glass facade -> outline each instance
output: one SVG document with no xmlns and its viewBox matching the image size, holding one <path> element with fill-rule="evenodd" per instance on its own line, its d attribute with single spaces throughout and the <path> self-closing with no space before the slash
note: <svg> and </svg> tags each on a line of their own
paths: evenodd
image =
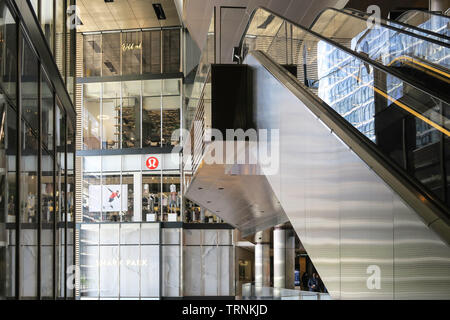
<svg viewBox="0 0 450 320">
<path fill-rule="evenodd" d="M 82 182 L 83 208 L 83 222 L 110 222 L 173 221 L 181 220 L 180 216 L 181 204 L 180 175 L 180 154 L 148 154 L 108 156 L 83 156 L 83 178 Z M 156 164 L 153 169 L 148 168 L 152 161 Z"/>
<path fill-rule="evenodd" d="M 120 149 L 154 147 L 159 147 L 163 146 L 170 147 L 179 143 L 177 135 L 172 136 L 176 130 L 180 128 L 181 106 L 181 79 L 164 79 L 162 80 L 143 80 L 118 82 L 84 83 L 83 88 L 83 150 L 110 149 Z"/>
<path fill-rule="evenodd" d="M 66 85 L 70 97 L 74 102 L 75 82 L 75 65 L 76 61 L 75 56 L 76 52 L 75 47 L 75 40 L 76 26 L 65 22 L 72 21 L 70 17 L 73 13 L 71 8 L 76 5 L 76 0 L 30 0 L 34 12 L 40 24 L 42 31 L 56 63 L 61 76 Z"/>
<path fill-rule="evenodd" d="M 64 105 L 61 101 L 71 101 L 66 92 L 57 92 L 54 84 L 62 79 L 48 76 L 50 67 L 38 58 L 42 53 L 38 54 L 26 31 L 26 24 L 31 22 L 20 20 L 14 16 L 4 1 L 0 1 L 0 68 L 2 76 L 0 80 L 0 217 L 0 299 L 16 298 L 25 299 L 62 299 L 73 296 L 73 288 L 66 286 L 67 268 L 73 261 L 73 249 L 69 248 L 74 242 L 67 238 L 73 236 L 73 216 L 74 212 L 73 203 L 74 126 L 75 118 L 65 113 L 74 109 L 70 103 Z M 49 16 L 41 16 L 42 26 L 45 38 L 33 39 L 33 43 L 41 41 L 50 41 L 54 35 L 54 24 Z M 70 190 L 71 204 L 67 203 L 66 190 Z M 67 168 L 71 168 L 71 179 L 67 179 L 68 173 Z M 67 187 L 67 180 L 72 182 L 72 188 Z M 46 6 L 50 3 L 42 1 L 41 5 Z M 16 57 L 22 62 L 18 66 Z"/>
<path fill-rule="evenodd" d="M 169 29 L 139 30 L 127 30 L 112 32 L 107 32 L 87 33 L 83 34 L 83 73 L 84 77 L 101 77 L 123 75 L 158 74 L 177 73 L 181 72 L 181 45 L 180 28 L 173 28 Z"/>
</svg>

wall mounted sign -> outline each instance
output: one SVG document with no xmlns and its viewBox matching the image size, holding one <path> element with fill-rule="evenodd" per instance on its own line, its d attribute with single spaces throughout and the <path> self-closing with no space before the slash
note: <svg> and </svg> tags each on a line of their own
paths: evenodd
<svg viewBox="0 0 450 320">
<path fill-rule="evenodd" d="M 125 53 L 125 51 L 137 50 L 141 49 L 142 45 L 142 42 L 140 42 L 137 44 L 133 42 L 129 43 L 122 43 L 122 49 Z"/>
<path fill-rule="evenodd" d="M 153 170 L 157 169 L 159 165 L 159 161 L 156 157 L 150 156 L 152 157 L 147 158 L 146 163 L 146 165 L 148 169 Z"/>
</svg>

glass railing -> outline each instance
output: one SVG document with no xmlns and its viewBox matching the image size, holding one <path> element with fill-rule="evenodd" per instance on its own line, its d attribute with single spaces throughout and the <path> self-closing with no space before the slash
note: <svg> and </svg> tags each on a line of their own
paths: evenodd
<svg viewBox="0 0 450 320">
<path fill-rule="evenodd" d="M 203 136 L 205 125 L 205 110 L 209 109 L 211 93 L 210 74 L 211 64 L 215 62 L 215 50 L 214 46 L 215 40 L 214 28 L 215 20 L 213 14 L 210 24 L 209 29 L 197 68 L 195 76 L 192 82 L 186 81 L 184 89 L 185 96 L 184 105 L 184 127 L 188 133 L 183 135 L 183 156 L 182 160 L 183 174 L 182 178 L 184 190 L 186 191 L 200 162 L 204 151 L 204 141 Z"/>
<path fill-rule="evenodd" d="M 379 24 L 373 23 L 369 19 L 353 15 L 347 12 L 331 9 L 326 9 L 320 15 L 310 30 L 333 40 L 386 66 L 387 66 L 395 59 L 402 56 L 408 56 L 412 58 L 417 58 L 448 69 L 450 68 L 450 45 L 445 43 L 385 24 L 381 20 Z"/>
<path fill-rule="evenodd" d="M 253 283 L 246 283 L 242 285 L 242 296 L 236 298 L 244 300 L 331 300 L 331 296 L 327 293 L 315 292 L 303 291 L 291 289 L 268 287 L 260 286 Z"/>
<path fill-rule="evenodd" d="M 350 43 L 334 42 L 327 38 L 280 17 L 265 8 L 258 8 L 254 12 L 241 41 L 241 50 L 243 57 L 252 50 L 261 50 L 279 65 L 289 65 L 288 69 L 295 74 L 298 81 L 307 87 L 355 128 L 377 145 L 378 149 L 393 160 L 430 191 L 433 199 L 438 198 L 449 203 L 449 182 L 445 172 L 450 172 L 450 164 L 448 160 L 450 147 L 450 114 L 449 101 L 407 78 L 394 67 L 387 67 L 378 61 L 373 61 L 366 55 L 359 54 L 349 49 Z M 328 17 L 330 24 L 337 28 L 338 24 L 332 17 Z M 354 29 L 350 23 L 345 29 Z"/>
<path fill-rule="evenodd" d="M 415 10 L 409 10 L 404 13 L 397 18 L 397 21 L 410 25 L 415 26 L 422 29 L 427 30 L 450 37 L 450 30 L 449 25 L 450 21 L 450 17 L 429 12 L 425 11 Z"/>
<path fill-rule="evenodd" d="M 439 32 L 444 27 L 442 23 L 447 24 L 442 19 L 439 23 L 440 27 L 435 24 L 430 25 L 434 27 L 426 28 L 421 25 L 409 24 L 400 20 L 396 20 L 382 19 L 380 17 L 380 21 L 385 25 L 390 26 L 416 34 L 425 37 L 446 43 L 450 43 L 450 38 L 446 32 Z M 372 16 L 365 12 L 350 8 L 347 8 L 342 10 L 342 11 L 367 19 Z"/>
<path fill-rule="evenodd" d="M 191 128 L 200 99 L 201 95 L 205 88 L 211 64 L 215 62 L 215 53 L 214 44 L 215 40 L 214 27 L 214 14 L 211 20 L 209 29 L 196 72 L 194 80 L 189 83 L 187 82 L 185 86 L 185 122 L 184 126 L 188 131 Z"/>
</svg>

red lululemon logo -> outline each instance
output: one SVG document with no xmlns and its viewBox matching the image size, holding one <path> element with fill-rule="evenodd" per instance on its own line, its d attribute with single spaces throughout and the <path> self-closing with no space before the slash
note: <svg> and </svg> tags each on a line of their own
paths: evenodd
<svg viewBox="0 0 450 320">
<path fill-rule="evenodd" d="M 146 165 L 148 169 L 153 170 L 157 168 L 159 164 L 159 162 L 157 158 L 155 157 L 149 157 L 146 161 Z"/>
</svg>

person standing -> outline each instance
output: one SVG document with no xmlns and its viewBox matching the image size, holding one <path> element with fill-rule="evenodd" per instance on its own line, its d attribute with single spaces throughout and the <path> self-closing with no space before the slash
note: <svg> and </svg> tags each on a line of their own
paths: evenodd
<svg viewBox="0 0 450 320">
<path fill-rule="evenodd" d="M 305 292 L 308 288 L 309 274 L 306 272 L 304 272 L 301 278 L 301 282 L 302 290 L 305 290 Z"/>
<path fill-rule="evenodd" d="M 317 273 L 313 273 L 312 277 L 309 279 L 308 283 L 308 287 L 310 292 L 319 292 L 319 282 Z"/>
</svg>

